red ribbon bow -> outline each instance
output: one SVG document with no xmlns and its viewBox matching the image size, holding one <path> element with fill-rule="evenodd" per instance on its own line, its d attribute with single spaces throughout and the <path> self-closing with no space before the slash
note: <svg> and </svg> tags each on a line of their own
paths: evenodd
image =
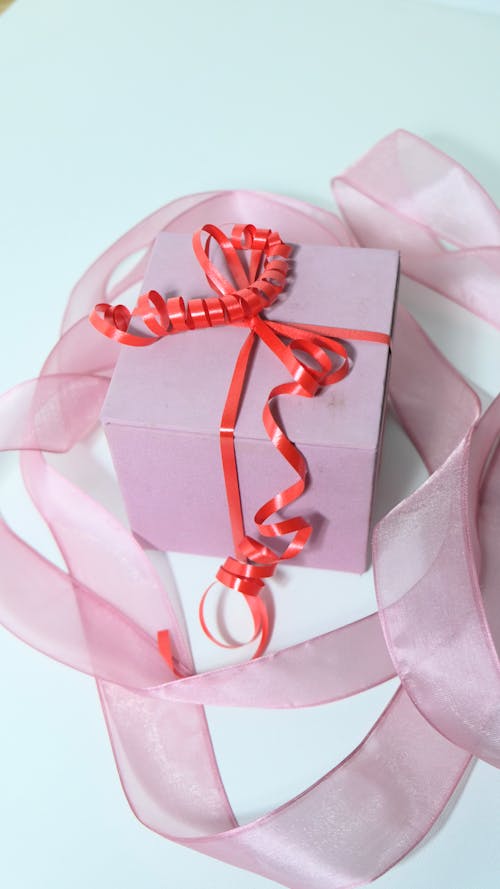
<svg viewBox="0 0 500 889">
<path fill-rule="evenodd" d="M 89 319 L 101 333 L 126 345 L 147 346 L 166 336 L 190 330 L 228 324 L 246 327 L 250 330 L 237 358 L 219 428 L 221 452 L 227 498 L 236 558 L 228 557 L 216 574 L 217 581 L 243 594 L 252 614 L 254 629 L 250 642 L 260 639 L 253 658 L 259 657 L 267 646 L 270 631 L 268 611 L 260 593 L 280 562 L 295 557 L 305 547 L 313 528 L 302 516 L 275 521 L 269 521 L 279 510 L 297 500 L 304 491 L 307 472 L 306 459 L 290 440 L 273 415 L 271 405 L 274 398 L 283 395 L 313 396 L 322 388 L 340 381 L 349 371 L 349 358 L 345 347 L 338 339 L 366 340 L 390 345 L 390 336 L 378 332 L 297 324 L 289 325 L 269 320 L 260 313 L 272 305 L 285 288 L 292 248 L 282 241 L 278 233 L 248 225 L 235 225 L 230 236 L 215 226 L 206 225 L 193 234 L 193 250 L 216 296 L 191 300 L 186 304 L 182 297 L 164 298 L 154 290 L 140 296 L 132 313 L 123 305 L 97 304 Z M 251 351 L 257 339 L 262 340 L 285 366 L 293 380 L 274 387 L 269 393 L 263 411 L 263 423 L 270 441 L 297 474 L 298 480 L 260 506 L 254 518 L 259 534 L 267 539 L 293 535 L 281 555 L 245 533 L 234 443 L 234 432 Z M 225 643 L 215 637 L 208 628 L 204 614 L 205 601 L 215 582 L 203 594 L 199 608 L 200 623 L 207 637 L 223 648 L 239 647 L 238 643 Z M 168 629 L 158 632 L 159 649 L 172 670 L 177 674 Z M 209 258 L 212 239 L 220 246 L 232 281 L 225 278 Z M 128 332 L 132 316 L 140 317 L 154 336 L 141 336 Z M 239 251 L 248 252 L 248 268 L 243 264 Z M 317 366 L 312 366 L 297 356 L 297 352 L 307 356 Z M 330 353 L 337 355 L 335 367 Z"/>
</svg>

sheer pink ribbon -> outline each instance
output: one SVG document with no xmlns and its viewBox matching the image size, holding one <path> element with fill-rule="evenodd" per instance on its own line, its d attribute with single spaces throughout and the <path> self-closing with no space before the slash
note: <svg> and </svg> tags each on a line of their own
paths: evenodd
<svg viewBox="0 0 500 889">
<path fill-rule="evenodd" d="M 216 222 L 244 217 L 279 230 L 288 241 L 399 247 L 404 272 L 500 327 L 500 213 L 478 184 L 461 166 L 412 134 L 400 131 L 388 136 L 333 184 L 345 219 L 291 199 L 241 192 L 188 196 L 162 208 L 120 239 L 89 269 L 71 294 L 60 338 L 38 378 L 7 393 L 0 402 L 2 449 L 20 449 L 25 485 L 57 541 L 69 571 L 60 571 L 1 524 L 0 547 L 4 579 L 0 603 L 0 620 L 10 630 L 41 651 L 95 677 L 124 790 L 138 818 L 164 836 L 297 889 L 328 889 L 361 885 L 388 870 L 423 838 L 446 804 L 474 754 L 500 765 L 500 667 L 495 642 L 500 634 L 500 601 L 492 593 L 499 574 L 500 484 L 500 397 L 481 418 L 477 397 L 401 306 L 397 312 L 390 397 L 395 411 L 431 471 L 428 481 L 380 522 L 374 535 L 374 568 L 380 613 L 257 660 L 180 679 L 171 676 L 154 643 L 157 626 L 169 627 L 185 671 L 193 671 L 189 649 L 161 583 L 139 545 L 112 516 L 46 464 L 41 451 L 66 451 L 95 427 L 118 347 L 93 333 L 85 317 L 96 302 L 114 299 L 143 277 L 146 256 L 112 288 L 107 282 L 125 257 L 151 245 L 159 230 L 190 232 L 208 218 Z M 298 797 L 250 824 L 238 826 L 222 786 L 202 706 L 301 707 L 341 699 L 384 681 L 398 672 L 402 685 L 365 739 L 351 755 Z"/>
</svg>

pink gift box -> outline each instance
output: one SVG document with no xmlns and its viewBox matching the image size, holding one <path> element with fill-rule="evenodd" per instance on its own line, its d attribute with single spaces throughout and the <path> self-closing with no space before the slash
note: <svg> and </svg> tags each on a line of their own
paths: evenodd
<svg viewBox="0 0 500 889">
<path fill-rule="evenodd" d="M 171 335 L 146 348 L 122 347 L 101 415 L 133 532 L 157 549 L 227 557 L 233 550 L 219 446 L 219 424 L 237 354 L 248 332 L 242 328 L 226 326 Z M 289 438 L 300 448 L 308 463 L 308 481 L 304 496 L 281 512 L 285 516 L 301 514 L 313 524 L 313 535 L 294 564 L 362 573 L 368 566 L 372 501 L 379 460 L 389 364 L 389 348 L 381 343 L 354 341 L 347 345 L 354 364 L 346 378 L 312 398 L 284 397 L 274 403 Z M 294 248 L 292 278 L 280 299 L 266 313 L 266 317 L 284 322 L 365 329 L 391 334 L 400 261 L 396 251 L 305 245 Z M 262 422 L 262 410 L 272 387 L 287 380 L 286 369 L 262 342 L 257 342 L 235 432 L 235 443 L 246 532 L 258 538 L 252 516 L 263 503 L 297 479 L 294 473 L 268 440 Z M 182 295 L 185 299 L 213 295 L 193 254 L 190 235 L 163 233 L 157 239 L 141 292 L 155 289 L 163 296 Z"/>
</svg>

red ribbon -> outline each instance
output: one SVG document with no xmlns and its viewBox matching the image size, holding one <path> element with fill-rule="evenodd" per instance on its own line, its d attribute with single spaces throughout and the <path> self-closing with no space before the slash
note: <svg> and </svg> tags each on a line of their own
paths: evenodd
<svg viewBox="0 0 500 889">
<path fill-rule="evenodd" d="M 270 628 L 267 607 L 261 596 L 266 580 L 272 576 L 279 562 L 293 558 L 302 551 L 312 532 L 312 527 L 302 516 L 270 521 L 283 508 L 298 499 L 304 491 L 307 472 L 306 460 L 275 419 L 271 406 L 273 399 L 282 395 L 312 397 L 323 387 L 332 385 L 344 378 L 349 371 L 349 359 L 345 346 L 338 340 L 364 340 L 390 345 L 390 336 L 379 332 L 298 324 L 284 324 L 266 319 L 261 312 L 272 305 L 285 288 L 292 248 L 282 241 L 278 233 L 248 225 L 235 225 L 230 236 L 214 225 L 206 225 L 193 234 L 194 253 L 215 296 L 190 300 L 187 305 L 181 296 L 164 299 L 156 290 L 140 296 L 132 313 L 123 305 L 97 304 L 90 316 L 91 323 L 105 335 L 126 345 L 137 346 L 150 345 L 165 336 L 190 330 L 229 324 L 246 327 L 250 330 L 236 361 L 219 428 L 222 461 L 235 555 L 227 558 L 216 574 L 217 581 L 243 595 L 252 615 L 254 631 L 250 642 L 260 639 L 252 658 L 260 657 L 268 644 Z M 273 388 L 267 397 L 262 416 L 268 438 L 298 476 L 295 482 L 275 495 L 258 509 L 254 520 L 261 537 L 276 538 L 293 535 L 282 554 L 245 533 L 234 442 L 234 433 L 251 352 L 258 338 L 265 343 L 285 366 L 292 379 Z M 200 623 L 207 636 L 220 647 L 234 648 L 249 643 L 226 643 L 215 637 L 207 626 L 204 614 L 205 601 L 215 582 L 203 593 L 199 608 Z M 158 632 L 158 648 L 172 670 L 177 674 L 168 631 Z M 228 280 L 209 259 L 212 239 L 220 246 L 232 280 Z M 140 317 L 154 336 L 141 336 L 128 332 L 132 316 Z M 239 251 L 248 252 L 248 268 L 243 264 Z M 309 357 L 313 366 L 297 356 L 297 351 Z"/>
</svg>

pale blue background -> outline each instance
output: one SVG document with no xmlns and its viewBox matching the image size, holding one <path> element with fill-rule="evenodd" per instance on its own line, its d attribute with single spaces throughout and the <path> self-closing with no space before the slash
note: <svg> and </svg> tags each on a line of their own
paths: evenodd
<svg viewBox="0 0 500 889">
<path fill-rule="evenodd" d="M 329 179 L 392 129 L 403 126 L 425 136 L 466 164 L 498 201 L 500 197 L 500 122 L 497 103 L 500 72 L 500 20 L 495 16 L 422 3 L 367 0 L 237 3 L 227 0 L 208 2 L 19 0 L 0 19 L 0 116 L 1 274 L 4 329 L 0 354 L 0 389 L 35 375 L 55 339 L 66 295 L 77 277 L 98 252 L 140 218 L 176 195 L 216 187 L 271 189 L 330 206 Z M 2 632 L 0 636 L 2 727 L 0 737 L 0 884 L 7 889 L 157 889 L 264 889 L 270 882 L 170 844 L 144 829 L 130 814 L 119 786 L 92 682 L 47 660 Z M 237 812 L 248 817 L 284 800 L 332 766 L 362 736 L 391 692 L 387 687 L 342 704 L 295 713 L 210 712 L 223 772 Z M 419 850 L 378 882 L 379 889 L 495 889 L 500 869 L 500 773 L 480 763 L 444 824 Z M 492 394 L 498 387 L 498 337 L 454 307 L 407 292 L 405 298 L 437 341 L 473 382 Z M 53 546 L 20 492 L 14 461 L 5 456 L 0 463 L 3 509 L 16 528 L 53 557 Z M 363 578 L 336 576 L 333 583 L 336 622 L 367 612 L 373 603 L 370 575 Z M 172 562 L 189 615 L 213 564 L 176 557 Z M 315 575 L 317 607 L 308 625 L 282 627 L 283 640 L 322 631 L 323 616 L 332 610 L 332 577 Z M 398 431 L 390 427 L 384 458 L 384 485 L 389 482 L 394 459 L 411 470 L 413 481 L 424 476 Z M 96 443 L 95 463 L 83 481 L 99 495 L 111 475 L 103 447 Z M 285 593 L 299 615 L 303 574 L 298 570 Z M 191 624 L 200 663 L 213 658 Z M 254 736 L 262 741 L 254 757 Z"/>
</svg>

